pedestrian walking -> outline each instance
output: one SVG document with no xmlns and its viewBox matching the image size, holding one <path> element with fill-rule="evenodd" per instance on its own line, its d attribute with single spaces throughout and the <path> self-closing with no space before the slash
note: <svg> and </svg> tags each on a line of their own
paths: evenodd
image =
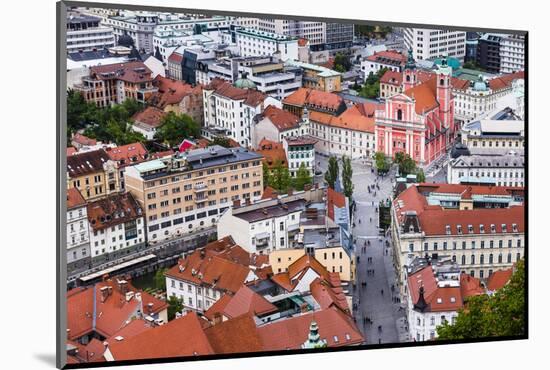
<svg viewBox="0 0 550 370">
<path fill-rule="evenodd" d="M 383 288 L 381 291 L 381 295 L 385 294 L 384 293 Z"/>
</svg>

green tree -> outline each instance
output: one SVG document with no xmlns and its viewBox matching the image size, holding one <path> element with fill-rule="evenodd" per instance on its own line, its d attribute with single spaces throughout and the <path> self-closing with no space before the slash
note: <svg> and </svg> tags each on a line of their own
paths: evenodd
<svg viewBox="0 0 550 370">
<path fill-rule="evenodd" d="M 415 174 L 417 170 L 416 163 L 409 155 L 403 152 L 399 152 L 395 154 L 394 159 L 394 163 L 396 163 L 399 167 L 399 171 L 401 175 L 401 176 L 405 176 L 409 174 Z"/>
<path fill-rule="evenodd" d="M 175 296 L 170 296 L 167 301 L 168 305 L 168 320 L 170 321 L 174 319 L 177 312 L 181 312 L 183 309 L 183 299 Z"/>
<path fill-rule="evenodd" d="M 155 289 L 163 291 L 167 290 L 166 289 L 166 283 L 165 272 L 168 270 L 165 268 L 160 268 L 155 272 L 154 279 L 154 283 Z"/>
<path fill-rule="evenodd" d="M 219 145 L 223 147 L 227 148 L 231 147 L 229 138 L 220 136 L 216 136 L 212 141 L 212 145 Z"/>
<path fill-rule="evenodd" d="M 422 183 L 426 182 L 426 178 L 423 170 L 422 169 L 418 169 L 416 174 L 418 183 Z"/>
<path fill-rule="evenodd" d="M 263 184 L 264 188 L 268 186 L 271 186 L 272 180 L 271 172 L 269 168 L 265 162 L 262 162 L 263 174 Z"/>
<path fill-rule="evenodd" d="M 306 168 L 304 163 L 302 162 L 297 172 L 296 171 L 296 176 L 293 182 L 293 185 L 296 190 L 304 190 L 305 185 L 307 184 L 311 184 L 312 182 L 312 178 L 310 174 L 310 171 Z"/>
<path fill-rule="evenodd" d="M 337 53 L 334 60 L 334 69 L 338 71 L 339 72 L 345 72 L 349 71 L 352 67 L 352 64 L 348 55 L 345 55 L 341 53 Z"/>
<path fill-rule="evenodd" d="M 198 137 L 200 133 L 200 126 L 189 116 L 185 114 L 177 114 L 173 112 L 169 112 L 162 120 L 160 127 L 155 134 L 155 138 L 167 143 L 171 146 L 175 146 L 181 143 L 185 138 Z"/>
<path fill-rule="evenodd" d="M 339 174 L 339 170 L 337 158 L 333 156 L 332 155 L 329 159 L 328 164 L 328 168 L 325 174 L 325 180 L 332 189 L 334 189 L 336 181 L 337 181 Z"/>
<path fill-rule="evenodd" d="M 351 199 L 353 194 L 354 186 L 352 179 L 353 171 L 351 163 L 351 159 L 346 156 L 343 156 L 342 161 L 342 177 L 343 191 L 345 196 Z"/>
<path fill-rule="evenodd" d="M 271 180 L 270 185 L 275 189 L 281 193 L 287 192 L 291 184 L 291 178 L 290 173 L 287 167 L 283 166 L 281 162 L 277 161 L 276 165 L 271 172 Z"/>
<path fill-rule="evenodd" d="M 388 69 L 387 68 L 383 68 L 375 73 L 370 72 L 366 79 L 365 83 L 359 92 L 360 96 L 371 99 L 378 98 L 380 90 L 380 81 L 381 77 L 385 74 Z"/>
<path fill-rule="evenodd" d="M 509 283 L 492 295 L 482 295 L 471 297 L 467 300 L 465 307 L 459 311 L 455 324 L 446 323 L 437 328 L 438 340 L 474 339 L 479 338 L 510 336 L 519 336 L 525 334 L 525 313 L 524 309 L 525 299 L 525 279 L 524 260 L 520 260 L 516 265 L 516 269 Z"/>
<path fill-rule="evenodd" d="M 377 169 L 378 172 L 383 173 L 388 172 L 390 166 L 388 161 L 384 153 L 382 152 L 376 152 L 374 156 L 375 161 L 375 165 Z"/>
</svg>

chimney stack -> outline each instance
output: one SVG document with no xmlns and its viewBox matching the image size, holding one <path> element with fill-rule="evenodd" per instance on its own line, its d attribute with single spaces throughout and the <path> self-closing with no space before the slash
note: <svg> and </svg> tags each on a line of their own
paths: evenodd
<svg viewBox="0 0 550 370">
<path fill-rule="evenodd" d="M 109 287 L 107 286 L 103 286 L 105 287 L 100 288 L 101 296 L 101 302 L 104 303 L 107 299 L 109 295 Z"/>
</svg>

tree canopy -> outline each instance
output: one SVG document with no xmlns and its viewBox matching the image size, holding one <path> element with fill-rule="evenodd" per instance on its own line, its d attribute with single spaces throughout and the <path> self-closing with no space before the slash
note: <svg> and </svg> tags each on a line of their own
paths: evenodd
<svg viewBox="0 0 550 370">
<path fill-rule="evenodd" d="M 337 181 L 339 174 L 339 168 L 337 158 L 333 156 L 332 155 L 329 159 L 328 164 L 328 168 L 326 172 L 325 173 L 325 180 L 332 189 L 334 189 L 336 181 Z"/>
<path fill-rule="evenodd" d="M 366 79 L 365 83 L 362 87 L 358 92 L 360 96 L 365 98 L 374 99 L 379 97 L 380 89 L 380 79 L 388 69 L 387 68 L 383 68 L 375 73 L 370 72 Z"/>
<path fill-rule="evenodd" d="M 338 53 L 335 55 L 334 64 L 334 70 L 335 70 L 342 73 L 348 71 L 352 68 L 352 64 L 349 56 L 342 53 Z"/>
<path fill-rule="evenodd" d="M 343 156 L 342 161 L 342 179 L 343 191 L 345 196 L 351 199 L 353 194 L 354 186 L 352 179 L 353 171 L 350 158 L 346 156 Z"/>
<path fill-rule="evenodd" d="M 453 340 L 508 336 L 520 336 L 525 334 L 525 277 L 524 260 L 520 260 L 516 265 L 516 269 L 509 283 L 492 295 L 482 295 L 471 297 L 467 300 L 465 308 L 459 311 L 455 324 L 447 323 L 437 328 L 438 340 Z"/>
<path fill-rule="evenodd" d="M 296 171 L 296 176 L 293 180 L 293 186 L 295 189 L 301 191 L 302 189 L 303 191 L 306 184 L 311 184 L 312 182 L 312 178 L 308 169 L 306 168 L 304 163 L 302 162 L 297 172 Z"/>
<path fill-rule="evenodd" d="M 389 171 L 390 165 L 390 164 L 385 155 L 383 152 L 376 152 L 374 156 L 375 161 L 375 165 L 379 173 L 385 173 Z"/>
<path fill-rule="evenodd" d="M 178 114 L 174 112 L 170 112 L 163 117 L 160 127 L 155 134 L 155 138 L 167 143 L 172 147 L 180 144 L 184 139 L 192 137 L 198 137 L 200 134 L 200 126 L 189 116 L 185 114 Z"/>
<path fill-rule="evenodd" d="M 292 182 L 291 178 L 290 173 L 287 167 L 282 165 L 282 164 L 279 160 L 272 169 L 267 171 L 270 173 L 266 176 L 264 175 L 264 179 L 267 178 L 268 182 L 268 185 L 275 189 L 280 193 L 287 192 Z"/>
<path fill-rule="evenodd" d="M 103 142 L 113 142 L 118 145 L 122 145 L 145 140 L 145 137 L 141 134 L 132 130 L 130 123 L 130 118 L 137 112 L 142 109 L 142 105 L 133 99 L 127 99 L 121 104 L 110 106 L 100 109 L 95 104 L 86 102 L 80 93 L 73 90 L 68 90 L 67 95 L 67 138 L 79 130 L 84 130 L 84 135 Z"/>
<path fill-rule="evenodd" d="M 229 138 L 221 136 L 215 136 L 211 143 L 213 145 L 219 145 L 223 147 L 228 148 L 231 146 Z"/>
<path fill-rule="evenodd" d="M 170 296 L 167 301 L 168 305 L 168 320 L 170 321 L 174 319 L 177 312 L 181 312 L 183 309 L 183 299 L 175 296 Z"/>
</svg>

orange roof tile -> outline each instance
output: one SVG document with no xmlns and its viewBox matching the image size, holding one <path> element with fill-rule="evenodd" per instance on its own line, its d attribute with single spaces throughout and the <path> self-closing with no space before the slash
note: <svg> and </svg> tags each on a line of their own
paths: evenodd
<svg viewBox="0 0 550 370">
<path fill-rule="evenodd" d="M 346 198 L 344 194 L 336 191 L 333 189 L 329 187 L 327 191 L 327 205 L 328 217 L 333 220 L 334 220 L 334 207 L 340 208 L 344 208 L 346 205 Z"/>
<path fill-rule="evenodd" d="M 92 78 L 96 78 L 101 80 L 116 79 L 132 83 L 140 83 L 152 81 L 151 76 L 152 72 L 142 61 L 134 61 L 130 62 L 95 66 L 90 68 L 90 74 Z"/>
<path fill-rule="evenodd" d="M 481 284 L 480 280 L 467 274 L 464 273 L 460 275 L 460 284 L 462 297 L 465 299 L 469 297 L 477 295 L 484 294 L 485 292 Z"/>
<path fill-rule="evenodd" d="M 242 286 L 231 299 L 224 308 L 223 313 L 227 318 L 233 318 L 245 314 L 261 315 L 277 311 L 277 308 L 263 297 L 259 295 L 246 286 Z"/>
<path fill-rule="evenodd" d="M 71 188 L 67 189 L 67 210 L 69 210 L 74 208 L 86 206 L 86 202 L 84 198 L 80 192 L 77 188 Z"/>
<path fill-rule="evenodd" d="M 504 287 L 510 280 L 513 274 L 513 270 L 514 269 L 510 268 L 505 270 L 500 270 L 493 272 L 489 278 L 487 284 L 487 289 L 490 291 L 495 291 L 500 289 Z"/>
<path fill-rule="evenodd" d="M 266 118 L 280 131 L 284 131 L 298 127 L 300 120 L 297 116 L 285 110 L 276 107 L 270 104 L 264 111 L 261 115 Z"/>
<path fill-rule="evenodd" d="M 214 90 L 216 94 L 220 95 L 233 100 L 242 100 L 244 104 L 251 106 L 257 106 L 261 104 L 265 100 L 266 96 L 262 93 L 256 90 L 248 89 L 243 89 L 235 87 L 227 81 L 215 78 L 208 86 L 204 87 L 204 89 L 209 90 Z"/>
<path fill-rule="evenodd" d="M 153 80 L 153 84 L 158 88 L 158 92 L 152 95 L 148 101 L 148 103 L 154 105 L 159 108 L 163 109 L 168 105 L 178 104 L 187 96 L 193 95 L 202 100 L 202 88 L 199 84 L 195 87 L 182 81 L 168 78 L 159 75 Z"/>
<path fill-rule="evenodd" d="M 167 113 L 160 109 L 153 106 L 148 106 L 143 110 L 134 114 L 132 118 L 134 122 L 152 127 L 160 127 L 162 124 L 162 120 L 166 115 Z"/>
<path fill-rule="evenodd" d="M 344 104 L 345 105 L 343 98 L 336 94 L 308 88 L 300 88 L 282 100 L 284 105 L 285 104 L 297 106 L 302 106 L 306 105 L 312 107 L 316 107 L 320 109 L 337 110 Z"/>
<path fill-rule="evenodd" d="M 146 148 L 139 142 L 129 144 L 120 146 L 118 146 L 113 148 L 109 147 L 105 149 L 106 152 L 110 159 L 117 162 L 121 166 L 132 164 L 136 164 L 144 161 L 148 159 L 148 152 Z"/>
<path fill-rule="evenodd" d="M 208 355 L 215 353 L 203 331 L 201 320 L 196 313 L 191 312 L 180 318 L 171 321 L 164 325 L 159 326 L 127 339 L 114 343 L 110 343 L 109 349 L 115 361 L 191 356 Z M 192 340 L 182 340 L 182 338 L 192 338 Z"/>
<path fill-rule="evenodd" d="M 471 199 L 472 194 L 501 195 L 509 195 L 514 189 L 504 187 L 443 184 L 419 184 L 406 189 L 393 201 L 399 221 L 403 222 L 406 211 L 415 211 L 418 217 L 422 231 L 427 235 L 447 235 L 447 225 L 449 225 L 451 235 L 458 235 L 457 225 L 461 225 L 463 234 L 468 234 L 468 225 L 471 225 L 474 233 L 479 233 L 480 225 L 484 225 L 485 232 L 490 232 L 489 226 L 495 224 L 495 232 L 499 233 L 503 232 L 502 225 L 506 225 L 507 232 L 512 233 L 513 229 L 512 224 L 516 224 L 518 232 L 524 233 L 524 205 L 512 206 L 508 208 L 478 208 L 465 210 L 455 209 L 448 209 L 435 205 L 428 205 L 423 193 L 433 192 L 457 194 L 461 194 L 462 199 Z"/>
<path fill-rule="evenodd" d="M 323 310 L 312 312 L 282 320 L 263 326 L 256 328 L 263 343 L 264 350 L 276 350 L 301 349 L 302 344 L 308 339 L 309 329 L 311 322 L 314 321 L 318 324 L 320 337 L 327 341 L 328 347 L 336 347 L 360 344 L 364 342 L 364 338 L 356 326 L 351 318 L 343 313 L 335 307 L 331 307 Z"/>
<path fill-rule="evenodd" d="M 404 94 L 416 100 L 415 106 L 415 110 L 417 114 L 424 114 L 434 109 L 439 106 L 436 96 L 436 80 L 435 76 L 425 82 L 415 86 L 405 91 L 404 90 Z"/>
<path fill-rule="evenodd" d="M 399 86 L 399 88 L 402 84 L 403 79 L 403 75 L 402 73 L 391 70 L 387 70 L 381 78 L 380 83 L 390 84 L 395 86 Z"/>
<path fill-rule="evenodd" d="M 229 354 L 255 352 L 264 350 L 264 346 L 253 318 L 247 314 L 242 316 L 225 321 L 207 328 L 204 331 L 215 353 L 220 354 Z"/>
</svg>

